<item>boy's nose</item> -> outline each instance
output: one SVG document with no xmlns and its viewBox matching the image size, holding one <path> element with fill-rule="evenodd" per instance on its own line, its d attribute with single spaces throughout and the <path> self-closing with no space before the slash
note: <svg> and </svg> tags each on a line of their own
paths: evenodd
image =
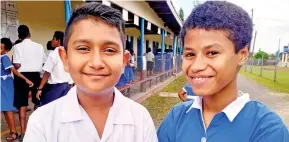
<svg viewBox="0 0 289 142">
<path fill-rule="evenodd" d="M 101 54 L 96 52 L 96 53 L 91 54 L 91 57 L 89 62 L 89 66 L 95 69 L 97 69 L 104 68 L 104 64 L 103 59 L 101 56 Z"/>
<path fill-rule="evenodd" d="M 190 70 L 193 72 L 198 72 L 206 69 L 207 65 L 207 63 L 205 59 L 206 58 L 200 57 L 202 56 L 197 56 L 196 58 L 192 63 L 190 67 Z"/>
</svg>

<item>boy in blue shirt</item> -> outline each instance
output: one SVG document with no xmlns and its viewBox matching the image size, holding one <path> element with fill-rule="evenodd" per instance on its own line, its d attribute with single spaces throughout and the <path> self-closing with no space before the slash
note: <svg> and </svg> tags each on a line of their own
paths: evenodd
<svg viewBox="0 0 289 142">
<path fill-rule="evenodd" d="M 159 142 L 203 142 L 207 141 L 220 142 L 289 142 L 289 137 L 288 130 L 278 115 L 262 104 L 256 101 L 251 101 L 248 94 L 238 96 L 237 81 L 237 75 L 241 67 L 246 60 L 249 54 L 248 47 L 252 37 L 253 24 L 248 14 L 240 7 L 228 2 L 220 1 L 208 1 L 195 8 L 186 20 L 181 31 L 181 38 L 184 44 L 183 61 L 182 69 L 195 94 L 193 101 L 191 101 L 176 105 L 169 113 L 159 128 L 158 133 Z"/>
<path fill-rule="evenodd" d="M 184 87 L 183 86 L 182 90 L 179 91 L 178 95 L 180 99 L 184 102 L 186 101 L 190 101 L 193 95 L 194 96 L 195 96 L 194 92 L 193 92 L 191 87 L 189 83 L 186 83 Z"/>
</svg>

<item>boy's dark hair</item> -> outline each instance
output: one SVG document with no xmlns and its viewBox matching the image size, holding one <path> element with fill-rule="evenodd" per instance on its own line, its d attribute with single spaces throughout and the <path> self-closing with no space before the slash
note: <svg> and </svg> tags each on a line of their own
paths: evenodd
<svg viewBox="0 0 289 142">
<path fill-rule="evenodd" d="M 30 37 L 30 31 L 28 27 L 29 26 L 24 25 L 20 25 L 18 28 L 18 35 L 19 39 L 23 40 L 28 37 Z"/>
<path fill-rule="evenodd" d="M 131 53 L 129 54 L 133 55 L 134 54 L 134 50 L 132 49 L 128 51 Z"/>
<path fill-rule="evenodd" d="M 10 51 L 12 48 L 12 43 L 10 39 L 8 38 L 1 38 L 1 44 L 4 44 L 5 45 L 5 49 L 6 51 Z"/>
<path fill-rule="evenodd" d="M 52 43 L 52 41 L 48 41 L 46 47 L 47 45 L 47 50 L 53 50 Z"/>
<path fill-rule="evenodd" d="M 149 46 L 148 51 L 149 52 L 151 52 L 151 48 Z"/>
<path fill-rule="evenodd" d="M 19 39 L 15 41 L 14 45 L 15 45 L 22 42 L 23 41 Z"/>
<path fill-rule="evenodd" d="M 188 30 L 195 28 L 210 30 L 223 30 L 229 33 L 228 38 L 234 43 L 235 47 L 235 53 L 239 52 L 239 51 L 250 43 L 252 37 L 253 25 L 252 21 L 248 13 L 238 6 L 229 2 L 221 1 L 208 1 L 199 5 L 193 10 L 189 16 L 185 21 L 182 29 L 180 35 L 183 45 L 184 43 L 184 38 Z"/>
<path fill-rule="evenodd" d="M 54 36 L 56 40 L 60 40 L 60 45 L 63 46 L 64 32 L 60 31 L 55 31 Z"/>
<path fill-rule="evenodd" d="M 125 47 L 125 23 L 119 10 L 113 8 L 105 5 L 103 5 L 100 3 L 94 2 L 90 2 L 78 7 L 74 10 L 70 19 L 69 22 L 68 22 L 65 30 L 64 47 L 67 51 L 68 42 L 70 38 L 71 34 L 72 27 L 74 23 L 76 23 L 81 20 L 85 19 L 92 18 L 96 20 L 100 20 L 113 27 L 116 27 L 120 34 L 123 46 L 124 49 Z"/>
</svg>

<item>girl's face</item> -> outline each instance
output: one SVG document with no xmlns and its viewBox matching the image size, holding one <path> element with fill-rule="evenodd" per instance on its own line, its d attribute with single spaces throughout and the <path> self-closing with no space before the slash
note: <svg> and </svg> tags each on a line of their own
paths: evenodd
<svg viewBox="0 0 289 142">
<path fill-rule="evenodd" d="M 1 43 L 1 55 L 2 55 L 6 54 L 5 45 Z"/>
<path fill-rule="evenodd" d="M 188 82 L 190 83 L 195 94 L 199 96 L 206 96 L 213 95 L 221 91 L 226 88 L 230 87 L 236 81 L 236 77 L 241 66 L 245 61 L 247 57 L 248 53 L 248 48 L 246 47 L 242 49 L 237 53 L 235 53 L 235 47 L 233 42 L 227 38 L 228 34 L 224 31 L 220 30 L 208 30 L 195 28 L 188 30 L 184 39 L 184 44 L 183 63 L 182 67 L 183 71 L 186 75 Z"/>
</svg>

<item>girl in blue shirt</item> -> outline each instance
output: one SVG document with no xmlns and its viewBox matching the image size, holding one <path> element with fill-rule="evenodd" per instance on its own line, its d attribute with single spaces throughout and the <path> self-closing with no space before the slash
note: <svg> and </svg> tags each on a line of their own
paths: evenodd
<svg viewBox="0 0 289 142">
<path fill-rule="evenodd" d="M 289 137 L 288 130 L 279 116 L 257 101 L 251 101 L 248 94 L 238 96 L 237 81 L 237 75 L 241 67 L 246 61 L 249 55 L 249 44 L 252 37 L 253 25 L 249 15 L 240 7 L 228 2 L 222 1 L 208 1 L 195 8 L 186 20 L 181 31 L 181 40 L 184 45 L 182 69 L 195 94 L 192 101 L 187 102 L 177 105 L 170 111 L 158 130 L 158 134 L 159 142 L 207 142 L 205 141 L 214 142 L 289 142 Z"/>
<path fill-rule="evenodd" d="M 190 101 L 191 100 L 191 96 L 195 96 L 195 95 L 193 91 L 190 84 L 188 83 L 186 83 L 182 90 L 179 91 L 178 95 L 180 99 L 184 102 L 186 101 Z"/>
<path fill-rule="evenodd" d="M 11 73 L 11 71 L 12 71 L 14 75 L 18 76 L 24 80 L 25 80 L 27 84 L 31 87 L 33 86 L 33 83 L 16 70 L 12 64 L 7 54 L 11 49 L 12 47 L 12 42 L 7 38 L 2 38 L 1 41 L 1 82 L 0 80 L 1 88 L 1 111 L 4 115 L 9 127 L 10 131 L 10 133 L 6 140 L 14 140 L 18 138 L 18 133 L 17 135 L 16 129 L 14 115 L 13 111 L 18 110 L 13 106 L 14 98 L 14 90 L 13 77 Z"/>
</svg>

